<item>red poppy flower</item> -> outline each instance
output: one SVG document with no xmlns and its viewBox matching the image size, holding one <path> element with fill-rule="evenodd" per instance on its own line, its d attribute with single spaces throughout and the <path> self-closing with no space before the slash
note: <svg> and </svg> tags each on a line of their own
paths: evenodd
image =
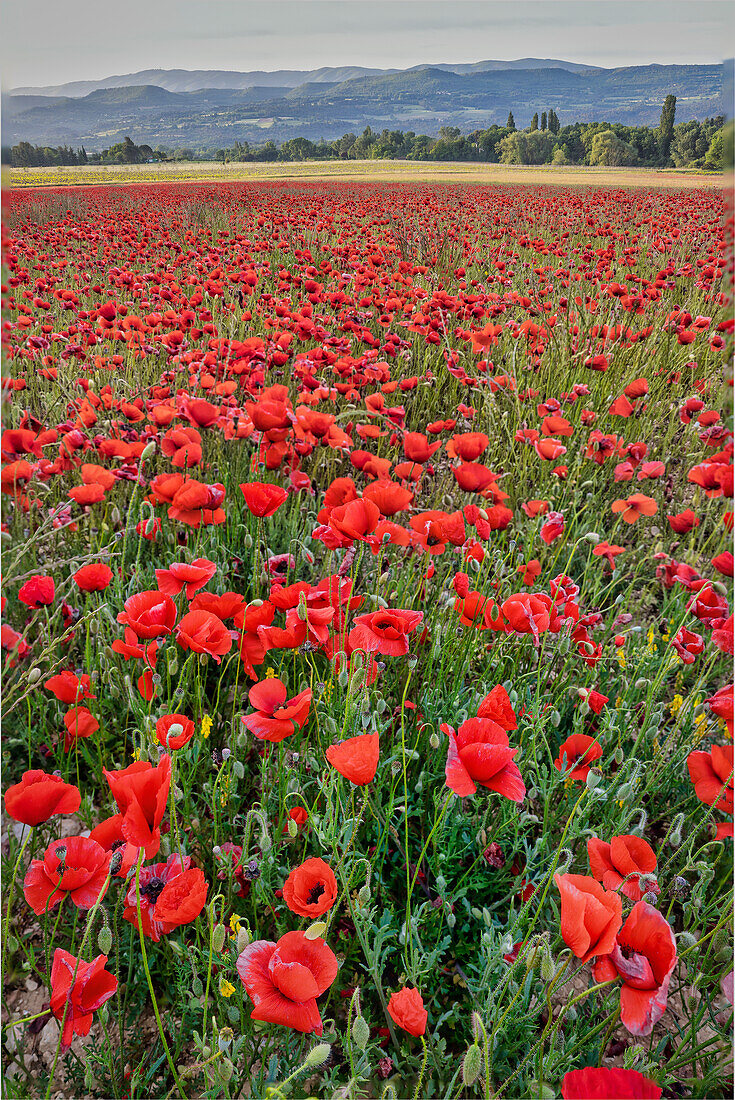
<svg viewBox="0 0 735 1100">
<path fill-rule="evenodd" d="M 642 900 L 636 904 L 618 933 L 615 945 L 610 953 L 597 960 L 593 967 L 593 974 L 596 982 L 608 981 L 619 977 L 623 979 L 620 1001 L 622 1023 L 632 1035 L 648 1036 L 665 1011 L 670 980 L 677 958 L 675 938 L 670 925 L 657 909 Z"/>
<path fill-rule="evenodd" d="M 97 698 L 90 692 L 91 684 L 90 677 L 85 674 L 78 676 L 69 670 L 64 670 L 46 681 L 44 686 L 55 695 L 60 702 L 66 705 L 71 705 L 77 703 L 86 698 Z"/>
<path fill-rule="evenodd" d="M 173 854 L 163 863 L 148 865 L 140 869 L 140 905 L 143 934 L 157 943 L 163 935 L 168 934 L 181 924 L 194 920 L 204 906 L 208 886 L 200 869 L 191 867 L 191 857 L 185 856 L 182 863 L 177 854 Z M 130 878 L 122 917 L 138 929 L 136 874 Z M 158 905 L 165 890 L 169 890 L 162 908 Z"/>
<path fill-rule="evenodd" d="M 176 607 L 171 597 L 159 591 L 147 590 L 132 596 L 125 602 L 124 611 L 118 614 L 117 621 L 133 630 L 138 638 L 151 639 L 171 634 L 176 620 Z"/>
<path fill-rule="evenodd" d="M 453 728 L 444 723 L 439 728 L 449 736 L 449 746 L 445 769 L 447 786 L 462 798 L 476 793 L 477 783 L 515 802 L 522 801 L 526 791 L 519 768 L 513 760 L 519 750 L 510 748 L 506 731 L 494 721 L 488 718 L 476 717 L 463 722 L 456 734 Z"/>
<path fill-rule="evenodd" d="M 29 826 L 37 826 L 57 814 L 73 814 L 80 808 L 81 796 L 77 787 L 64 781 L 60 776 L 46 773 L 40 770 L 30 770 L 23 773 L 21 782 L 9 787 L 4 796 L 6 813 L 15 820 Z"/>
<path fill-rule="evenodd" d="M 156 854 L 160 846 L 160 825 L 165 811 L 171 779 L 171 757 L 163 753 L 156 767 L 145 761 L 137 761 L 125 769 L 117 771 L 103 770 L 113 796 L 123 816 L 122 832 L 128 843 L 145 849 L 146 858 L 150 859 Z"/>
<path fill-rule="evenodd" d="M 24 879 L 24 897 L 37 916 L 53 908 L 67 896 L 76 907 L 89 910 L 99 898 L 106 881 L 111 855 L 93 840 L 78 835 L 53 841 L 46 849 L 43 860 L 32 860 Z"/>
<path fill-rule="evenodd" d="M 395 1023 L 404 1030 L 415 1037 L 424 1036 L 428 1020 L 428 1014 L 424 1006 L 422 997 L 418 989 L 405 987 L 391 995 L 388 1005 L 388 1012 Z"/>
<path fill-rule="evenodd" d="M 65 1053 L 69 1049 L 74 1035 L 86 1036 L 90 1031 L 93 1020 L 93 1013 L 114 995 L 118 987 L 118 979 L 105 969 L 109 957 L 100 953 L 91 963 L 80 960 L 63 949 L 57 948 L 54 954 L 51 976 L 50 1008 L 56 1018 L 60 1021 L 66 1016 L 61 1039 L 61 1052 Z"/>
<path fill-rule="evenodd" d="M 160 591 L 171 597 L 175 596 L 185 588 L 186 599 L 190 601 L 198 590 L 204 587 L 215 574 L 217 567 L 215 563 L 205 558 L 198 558 L 190 563 L 184 562 L 175 562 L 167 569 L 156 569 L 156 578 Z"/>
<path fill-rule="evenodd" d="M 321 1037 L 323 1026 L 315 1000 L 335 981 L 338 970 L 337 958 L 322 938 L 308 939 L 302 932 L 295 931 L 284 934 L 276 943 L 269 941 L 254 941 L 238 957 L 236 965 L 238 973 L 254 1005 L 250 1019 L 286 1026 L 304 1033 L 313 1033 Z"/>
<path fill-rule="evenodd" d="M 517 729 L 517 719 L 507 691 L 502 685 L 496 685 L 479 704 L 477 718 L 489 719 L 496 723 L 504 730 L 509 731 Z"/>
<path fill-rule="evenodd" d="M 725 721 L 730 737 L 733 737 L 733 683 L 718 690 L 716 693 L 705 700 L 714 714 Z"/>
<path fill-rule="evenodd" d="M 282 487 L 268 483 L 253 482 L 240 484 L 240 488 L 243 494 L 246 505 L 250 512 L 257 517 L 264 518 L 272 516 L 287 499 L 288 494 Z"/>
<path fill-rule="evenodd" d="M 338 892 L 337 880 L 330 866 L 320 858 L 311 858 L 292 870 L 283 886 L 283 898 L 290 911 L 313 920 L 329 910 L 336 900 Z"/>
<path fill-rule="evenodd" d="M 312 697 L 311 689 L 306 689 L 288 701 L 286 687 L 279 678 L 268 678 L 257 683 L 249 691 L 249 702 L 255 709 L 255 713 L 243 717 L 242 723 L 259 739 L 275 742 L 279 742 L 304 726 L 307 720 Z"/>
<path fill-rule="evenodd" d="M 113 574 L 109 566 L 103 563 L 90 563 L 77 570 L 73 577 L 80 590 L 87 592 L 104 590 L 111 582 Z"/>
<path fill-rule="evenodd" d="M 691 509 L 688 509 L 678 514 L 666 516 L 673 531 L 678 534 L 685 534 L 694 528 L 699 526 L 700 520 Z"/>
<path fill-rule="evenodd" d="M 733 791 L 733 745 L 724 746 L 713 745 L 709 752 L 697 751 L 690 753 L 687 759 L 687 765 L 697 798 L 705 804 L 712 806 L 729 815 L 733 813 L 734 802 Z"/>
<path fill-rule="evenodd" d="M 49 576 L 34 575 L 22 585 L 18 593 L 18 599 L 32 609 L 36 609 L 49 605 L 53 602 L 55 593 L 55 586 L 53 578 Z"/>
<path fill-rule="evenodd" d="M 64 743 L 64 751 L 70 751 L 77 739 L 89 737 L 99 729 L 99 723 L 87 708 L 79 706 L 74 706 L 66 713 L 63 720 L 65 728 Z"/>
<path fill-rule="evenodd" d="M 653 499 L 642 494 L 634 494 L 626 499 L 619 499 L 613 502 L 611 509 L 614 514 L 619 513 L 624 521 L 629 524 L 635 523 L 639 516 L 652 516 L 657 512 L 658 506 Z"/>
<path fill-rule="evenodd" d="M 563 1100 L 659 1100 L 662 1094 L 661 1087 L 638 1071 L 616 1067 L 586 1067 L 567 1072 L 562 1080 L 561 1091 Z"/>
<path fill-rule="evenodd" d="M 540 634 L 549 629 L 551 618 L 550 614 L 551 602 L 550 597 L 531 593 L 527 594 L 522 593 L 511 596 L 502 603 L 500 610 L 508 628 L 522 634 L 529 634 L 533 636 L 535 645 L 540 645 Z M 486 625 L 491 626 L 487 618 L 492 618 L 490 604 L 486 610 Z"/>
<path fill-rule="evenodd" d="M 640 887 L 640 875 L 650 875 L 656 870 L 657 862 L 656 856 L 649 844 L 643 839 L 633 835 L 614 836 L 609 844 L 596 837 L 589 838 L 587 842 L 588 857 L 592 874 L 607 890 L 616 890 L 620 887 L 623 893 L 634 902 L 641 900 L 643 893 Z"/>
<path fill-rule="evenodd" d="M 379 737 L 378 732 L 351 737 L 327 748 L 326 755 L 328 762 L 342 775 L 355 785 L 362 786 L 371 783 L 376 773 L 379 757 Z"/>
<path fill-rule="evenodd" d="M 577 781 L 583 781 L 587 778 L 591 765 L 604 754 L 602 747 L 594 738 L 584 734 L 571 734 L 560 746 L 558 755 L 554 764 L 558 771 L 567 771 L 567 777 Z"/>
<path fill-rule="evenodd" d="M 122 852 L 122 861 L 120 867 L 115 873 L 115 877 L 126 879 L 129 871 L 136 864 L 139 853 L 139 848 L 127 842 L 122 833 L 122 824 L 124 819 L 122 814 L 116 814 L 105 819 L 96 826 L 89 834 L 89 838 L 100 844 L 105 851 L 111 854 Z"/>
<path fill-rule="evenodd" d="M 166 749 L 175 750 L 179 749 L 188 743 L 195 733 L 194 722 L 183 714 L 175 713 L 160 717 L 156 724 L 156 736 L 159 743 Z"/>
<path fill-rule="evenodd" d="M 423 612 L 400 609 L 387 609 L 360 616 L 355 619 L 353 628 L 349 635 L 349 643 L 353 650 L 359 649 L 371 653 L 376 652 L 386 656 L 401 656 L 409 653 L 408 635 L 412 633 L 423 619 Z"/>
<path fill-rule="evenodd" d="M 176 629 L 176 640 L 183 649 L 212 656 L 219 665 L 222 656 L 229 652 L 233 643 L 232 637 L 225 625 L 216 615 L 206 611 L 190 611 L 180 621 Z"/>
<path fill-rule="evenodd" d="M 577 958 L 584 962 L 597 955 L 605 955 L 613 949 L 622 918 L 622 901 L 620 895 L 606 890 L 591 877 L 569 874 L 557 875 L 553 877 L 561 896 L 561 933 L 564 940 Z"/>
</svg>

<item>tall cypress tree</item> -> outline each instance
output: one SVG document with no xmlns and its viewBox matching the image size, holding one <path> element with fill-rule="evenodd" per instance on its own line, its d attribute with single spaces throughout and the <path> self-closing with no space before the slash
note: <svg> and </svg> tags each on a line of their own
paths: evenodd
<svg viewBox="0 0 735 1100">
<path fill-rule="evenodd" d="M 666 165 L 669 159 L 671 143 L 673 138 L 673 133 L 676 103 L 676 96 L 669 94 L 666 98 L 663 106 L 657 135 L 660 155 L 662 165 Z"/>
<path fill-rule="evenodd" d="M 530 127 L 530 131 L 537 131 L 539 127 L 539 120 L 538 113 L 534 113 L 531 122 Z"/>
<path fill-rule="evenodd" d="M 560 125 L 558 117 L 553 109 L 549 109 L 548 116 L 548 129 L 553 134 L 558 134 L 560 127 Z"/>
<path fill-rule="evenodd" d="M 516 126 L 513 114 L 510 110 L 507 122 L 506 127 L 510 132 L 516 131 Z"/>
<path fill-rule="evenodd" d="M 541 131 L 546 131 L 547 127 L 547 114 L 544 110 L 541 115 L 540 126 Z"/>
</svg>

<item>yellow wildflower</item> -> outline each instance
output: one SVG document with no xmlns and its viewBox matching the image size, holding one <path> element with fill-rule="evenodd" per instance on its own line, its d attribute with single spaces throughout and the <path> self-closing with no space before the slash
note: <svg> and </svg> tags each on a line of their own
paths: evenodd
<svg viewBox="0 0 735 1100">
<path fill-rule="evenodd" d="M 220 978 L 219 989 L 221 996 L 228 998 L 234 993 L 236 987 L 223 977 Z"/>
<path fill-rule="evenodd" d="M 229 924 L 232 936 L 236 936 L 240 929 L 242 922 L 243 918 L 237 914 L 233 913 L 229 920 Z"/>
<path fill-rule="evenodd" d="M 684 700 L 682 695 L 676 693 L 669 707 L 671 716 L 674 717 L 678 714 L 684 704 Z"/>
<path fill-rule="evenodd" d="M 202 739 L 208 739 L 210 735 L 213 723 L 212 717 L 204 715 L 202 719 L 201 730 Z"/>
</svg>

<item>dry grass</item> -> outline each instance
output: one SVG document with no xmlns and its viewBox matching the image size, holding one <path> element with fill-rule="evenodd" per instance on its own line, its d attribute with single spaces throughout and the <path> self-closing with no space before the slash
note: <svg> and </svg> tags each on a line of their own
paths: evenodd
<svg viewBox="0 0 735 1100">
<path fill-rule="evenodd" d="M 368 160 L 289 163 L 188 163 L 143 165 L 8 169 L 3 170 L 3 186 L 34 187 L 191 181 L 340 180 L 373 181 L 461 182 L 483 184 L 553 184 L 561 186 L 593 185 L 606 187 L 691 188 L 721 188 L 726 185 L 721 175 L 694 170 L 630 168 L 556 167 L 548 165 L 536 167 L 476 163 L 385 161 Z"/>
</svg>

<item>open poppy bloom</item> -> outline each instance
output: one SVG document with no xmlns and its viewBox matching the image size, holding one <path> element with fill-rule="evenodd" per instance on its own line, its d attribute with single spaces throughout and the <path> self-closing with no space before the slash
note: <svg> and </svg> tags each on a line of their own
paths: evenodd
<svg viewBox="0 0 735 1100">
<path fill-rule="evenodd" d="M 205 904 L 208 887 L 201 869 L 191 867 L 191 858 L 185 855 L 182 866 L 178 854 L 168 856 L 167 862 L 141 867 L 139 884 L 140 904 L 143 934 L 155 942 L 181 925 L 193 921 L 198 916 Z M 123 914 L 123 918 L 138 928 L 138 916 L 136 874 L 130 878 Z"/>
<path fill-rule="evenodd" d="M 597 955 L 606 955 L 613 949 L 622 918 L 622 900 L 618 894 L 606 890 L 591 877 L 571 874 L 557 875 L 553 877 L 561 896 L 561 933 L 564 940 L 577 958 L 584 962 Z"/>
<path fill-rule="evenodd" d="M 77 570 L 74 574 L 74 580 L 80 590 L 87 592 L 104 590 L 111 582 L 113 574 L 109 566 L 104 563 L 90 563 Z"/>
<path fill-rule="evenodd" d="M 593 738 L 585 734 L 572 734 L 561 745 L 553 767 L 560 771 L 567 771 L 567 778 L 577 781 L 585 781 L 592 764 L 603 755 L 602 746 Z"/>
<path fill-rule="evenodd" d="M 608 981 L 620 977 L 623 981 L 620 1002 L 622 1023 L 632 1035 L 648 1036 L 665 1011 L 671 975 L 677 960 L 676 945 L 672 929 L 662 914 L 655 908 L 642 900 L 636 904 L 618 933 L 613 949 L 593 965 L 593 974 L 596 982 Z"/>
<path fill-rule="evenodd" d="M 283 886 L 283 897 L 289 909 L 296 914 L 313 920 L 329 910 L 337 899 L 338 887 L 334 873 L 326 862 L 318 858 L 311 858 L 292 870 Z"/>
<path fill-rule="evenodd" d="M 118 852 L 122 852 L 122 861 L 119 868 L 115 873 L 115 877 L 126 878 L 130 869 L 136 865 L 140 849 L 126 841 L 122 832 L 123 814 L 117 814 L 109 817 L 100 822 L 89 834 L 89 838 L 101 845 L 104 850 L 112 855 Z"/>
<path fill-rule="evenodd" d="M 586 1067 L 567 1072 L 562 1080 L 561 1091 L 563 1100 L 659 1100 L 662 1094 L 661 1087 L 638 1071 L 616 1067 Z"/>
<path fill-rule="evenodd" d="M 367 785 L 374 779 L 379 759 L 379 736 L 377 732 L 352 737 L 327 748 L 326 755 L 328 762 L 342 775 L 357 786 Z"/>
<path fill-rule="evenodd" d="M 615 836 L 607 843 L 595 837 L 589 838 L 587 842 L 588 857 L 592 874 L 608 890 L 621 889 L 622 893 L 634 902 L 641 900 L 643 893 L 640 887 L 640 875 L 650 875 L 656 870 L 657 862 L 656 855 L 646 841 L 634 835 Z"/>
<path fill-rule="evenodd" d="M 90 692 L 91 684 L 90 677 L 85 674 L 78 676 L 69 670 L 65 670 L 48 679 L 44 685 L 46 689 L 52 692 L 59 701 L 67 705 L 75 704 L 86 698 L 97 698 Z"/>
<path fill-rule="evenodd" d="M 21 782 L 9 787 L 4 796 L 6 813 L 15 820 L 32 827 L 42 823 L 57 814 L 73 814 L 80 808 L 81 796 L 77 787 L 64 781 L 60 776 L 45 773 L 41 770 L 30 770 L 23 773 Z"/>
<path fill-rule="evenodd" d="M 219 665 L 222 656 L 228 653 L 234 642 L 229 631 L 221 620 L 211 612 L 201 610 L 199 611 L 189 611 L 180 621 L 176 629 L 176 640 L 183 649 L 211 656 Z"/>
<path fill-rule="evenodd" d="M 258 682 L 250 690 L 248 698 L 255 712 L 242 718 L 242 724 L 261 740 L 279 742 L 304 726 L 307 720 L 312 697 L 311 689 L 306 689 L 288 701 L 286 687 L 280 679 L 273 677 Z"/>
<path fill-rule="evenodd" d="M 323 1027 L 316 1000 L 335 980 L 338 970 L 337 958 L 322 938 L 308 939 L 303 932 L 292 931 L 281 937 L 277 943 L 269 941 L 254 941 L 237 958 L 236 968 L 254 1006 L 250 1018 L 289 1027 L 300 1032 L 322 1035 Z"/>
<path fill-rule="evenodd" d="M 418 989 L 405 987 L 391 995 L 388 1005 L 388 1012 L 395 1023 L 404 1030 L 415 1037 L 424 1036 L 428 1020 L 428 1014 L 424 1006 L 422 997 Z"/>
<path fill-rule="evenodd" d="M 687 759 L 687 765 L 697 798 L 707 805 L 713 806 L 725 814 L 732 815 L 734 806 L 733 777 L 733 745 L 722 746 L 713 745 L 710 752 L 696 751 L 690 753 Z"/>
<path fill-rule="evenodd" d="M 288 494 L 283 488 L 277 485 L 268 483 L 253 482 L 240 484 L 240 488 L 243 494 L 247 508 L 254 515 L 259 518 L 271 517 L 281 506 L 287 498 Z"/>
<path fill-rule="evenodd" d="M 106 955 L 101 954 L 89 963 L 79 959 L 64 950 L 57 948 L 54 953 L 51 976 L 50 1008 L 57 1020 L 61 1021 L 66 1014 L 61 1040 L 61 1053 L 69 1049 L 74 1035 L 86 1036 L 90 1031 L 93 1020 L 93 1013 L 114 995 L 118 987 L 118 979 L 105 969 L 108 959 Z"/>
<path fill-rule="evenodd" d="M 613 502 L 611 509 L 614 514 L 620 514 L 622 519 L 628 524 L 633 524 L 641 515 L 649 517 L 657 513 L 658 508 L 657 503 L 651 497 L 636 493 L 625 499 L 619 499 Z"/>
<path fill-rule="evenodd" d="M 722 719 L 726 726 L 729 735 L 732 739 L 733 733 L 733 719 L 734 715 L 733 700 L 733 684 L 730 684 L 720 689 L 716 693 L 705 700 L 713 714 Z"/>
<path fill-rule="evenodd" d="M 64 743 L 64 749 L 68 752 L 77 740 L 87 738 L 99 729 L 99 723 L 86 707 L 74 706 L 66 713 L 63 720 L 65 728 Z"/>
<path fill-rule="evenodd" d="M 367 652 L 377 652 L 384 656 L 403 656 L 409 652 L 408 635 L 412 633 L 423 619 L 423 612 L 399 609 L 386 609 L 380 611 L 356 617 L 353 628 L 349 635 L 349 643 L 353 650 L 361 649 Z"/>
<path fill-rule="evenodd" d="M 89 910 L 96 903 L 105 886 L 111 857 L 96 841 L 86 837 L 74 836 L 54 841 L 48 846 L 42 860 L 32 860 L 25 877 L 24 884 L 24 898 L 37 916 L 53 908 L 66 897 L 78 908 Z"/>
<path fill-rule="evenodd" d="M 196 592 L 207 584 L 215 574 L 217 567 L 215 563 L 205 558 L 198 558 L 190 563 L 184 562 L 175 562 L 167 569 L 156 569 L 156 578 L 160 591 L 171 597 L 175 596 L 185 588 L 186 598 L 191 601 Z"/>
<path fill-rule="evenodd" d="M 137 761 L 125 769 L 117 771 L 103 770 L 113 796 L 123 816 L 122 832 L 127 842 L 145 849 L 146 858 L 151 858 L 157 853 L 160 846 L 160 825 L 165 811 L 171 779 L 171 757 L 164 753 L 155 767 L 146 761 Z"/>
<path fill-rule="evenodd" d="M 194 735 L 195 729 L 193 721 L 183 714 L 175 713 L 160 717 L 156 724 L 156 736 L 159 743 L 165 748 L 172 750 L 177 750 L 187 744 Z"/>
<path fill-rule="evenodd" d="M 18 593 L 18 599 L 32 609 L 36 609 L 53 603 L 55 592 L 55 585 L 52 576 L 34 575 L 22 585 Z"/>
<path fill-rule="evenodd" d="M 496 792 L 515 802 L 522 802 L 526 789 L 519 769 L 513 760 L 519 750 L 510 748 L 507 732 L 496 722 L 488 718 L 475 717 L 463 722 L 457 732 L 444 722 L 439 728 L 449 736 L 449 745 L 446 764 L 446 783 L 460 798 L 475 794 L 478 784 Z"/>
<path fill-rule="evenodd" d="M 159 591 L 149 590 L 133 595 L 125 602 L 124 611 L 118 614 L 117 621 L 133 630 L 138 638 L 151 639 L 171 634 L 176 620 L 176 607 L 171 597 Z"/>
</svg>

